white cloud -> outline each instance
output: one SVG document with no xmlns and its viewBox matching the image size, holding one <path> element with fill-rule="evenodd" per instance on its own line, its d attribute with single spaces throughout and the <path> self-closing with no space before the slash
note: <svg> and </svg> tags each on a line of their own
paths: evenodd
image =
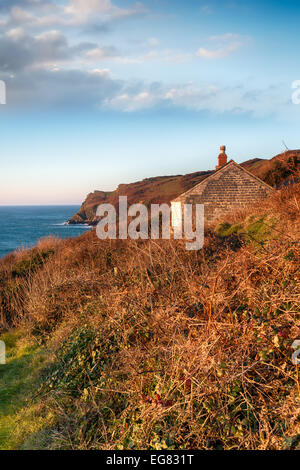
<svg viewBox="0 0 300 470">
<path fill-rule="evenodd" d="M 214 47 L 200 47 L 196 53 L 197 56 L 207 59 L 212 59 L 223 58 L 233 53 L 239 49 L 245 43 L 245 39 L 238 35 L 233 33 L 227 33 L 220 35 L 215 35 L 210 37 L 209 40 L 214 43 Z"/>
<path fill-rule="evenodd" d="M 33 17 L 30 13 L 19 7 L 13 7 L 10 12 L 11 20 L 13 22 L 15 22 L 19 24 L 23 24 L 23 25 L 32 21 Z"/>
<path fill-rule="evenodd" d="M 24 29 L 20 27 L 16 28 L 14 28 L 7 31 L 6 34 L 7 37 L 15 41 L 17 41 L 25 37 L 26 35 L 26 33 Z"/>
<path fill-rule="evenodd" d="M 200 48 L 197 52 L 197 56 L 208 59 L 224 58 L 225 57 L 236 51 L 240 46 L 241 48 L 241 43 L 233 43 L 226 46 L 213 50 L 214 49 Z"/>
<path fill-rule="evenodd" d="M 111 99 L 104 100 L 103 105 L 106 108 L 117 110 L 125 112 L 133 112 L 138 111 L 144 109 L 150 108 L 157 103 L 158 97 L 154 94 L 147 91 L 142 91 L 138 93 L 123 93 L 116 96 Z"/>
<path fill-rule="evenodd" d="M 68 15 L 79 21 L 84 20 L 90 16 L 91 14 L 95 14 L 99 13 L 104 14 L 111 14 L 115 7 L 112 5 L 110 0 L 69 0 L 69 2 L 65 8 L 64 7 L 64 12 Z"/>
<path fill-rule="evenodd" d="M 66 4 L 53 3 L 45 4 L 43 9 L 39 2 L 29 4 L 32 8 L 32 13 L 19 6 L 14 6 L 9 10 L 9 14 L 7 18 L 2 18 L 3 24 L 10 25 L 27 25 L 31 27 L 70 26 L 82 26 L 100 21 L 104 23 L 112 21 L 121 18 L 137 15 L 147 11 L 143 4 L 138 2 L 127 8 L 121 8 L 115 5 L 109 0 L 68 0 Z"/>
<path fill-rule="evenodd" d="M 35 36 L 35 38 L 37 41 L 44 42 L 51 42 L 49 43 L 57 42 L 61 42 L 66 43 L 66 39 L 64 35 L 59 31 L 55 30 L 49 30 L 51 31 L 46 31 Z"/>
<path fill-rule="evenodd" d="M 116 50 L 112 47 L 98 47 L 98 46 L 90 49 L 86 51 L 83 57 L 84 58 L 88 61 L 92 62 L 102 60 L 103 58 L 112 57 L 116 56 L 117 54 Z"/>
<path fill-rule="evenodd" d="M 114 96 L 104 100 L 102 104 L 106 109 L 111 109 L 123 112 L 135 112 L 143 109 L 147 109 L 157 107 L 172 107 L 184 109 L 196 112 L 205 111 L 221 114 L 228 112 L 238 114 L 249 113 L 259 117 L 268 115 L 274 112 L 282 112 L 286 107 L 286 99 L 280 86 L 263 89 L 249 89 L 239 84 L 228 86 L 212 84 L 205 84 L 198 86 L 192 83 L 168 87 L 162 84 L 151 85 L 139 84 L 134 87 L 128 83 L 123 83 L 121 91 Z"/>
<path fill-rule="evenodd" d="M 116 57 L 112 57 L 113 61 L 124 64 L 142 64 L 148 62 L 161 62 L 169 64 L 181 64 L 185 63 L 190 60 L 193 56 L 193 54 L 185 53 L 181 51 L 169 49 L 154 49 L 156 50 L 151 50 L 143 54 L 138 55 L 134 56 L 124 56 L 116 55 Z"/>
<path fill-rule="evenodd" d="M 147 88 L 144 84 L 139 91 L 125 85 L 123 92 L 110 99 L 106 99 L 103 104 L 107 108 L 127 112 L 132 112 L 157 106 L 173 106 L 198 111 L 210 108 L 214 99 L 216 99 L 219 92 L 218 88 L 212 85 L 206 85 L 201 88 L 188 84 L 183 86 L 169 87 L 160 84 L 154 87 L 149 84 Z M 126 90 L 127 87 L 131 89 Z"/>
<path fill-rule="evenodd" d="M 15 73 L 7 72 L 5 79 L 10 89 L 10 102 L 12 106 L 39 106 L 45 109 L 49 107 L 58 108 L 62 106 L 93 108 L 123 112 L 136 112 L 149 109 L 179 108 L 196 112 L 206 111 L 219 114 L 228 113 L 233 113 L 237 114 L 246 113 L 261 117 L 275 113 L 280 116 L 290 108 L 290 90 L 285 91 L 283 84 L 263 89 L 255 89 L 249 84 L 241 84 L 207 83 L 199 84 L 191 83 L 179 84 L 149 83 L 141 81 L 121 80 L 112 75 L 108 68 L 92 68 L 86 71 L 76 69 L 66 70 L 53 61 L 51 65 L 39 64 L 29 69 L 19 70 Z"/>
<path fill-rule="evenodd" d="M 0 26 L 4 32 L 0 36 L 0 71 L 11 81 L 11 102 L 17 105 L 36 103 L 42 107 L 63 105 L 78 106 L 87 106 L 126 112 L 135 112 L 145 109 L 171 107 L 197 111 L 224 112 L 261 114 L 276 112 L 284 106 L 284 90 L 278 88 L 257 90 L 251 89 L 251 84 L 239 85 L 216 83 L 197 84 L 191 83 L 148 83 L 144 81 L 135 82 L 131 80 L 116 79 L 107 67 L 107 62 L 127 65 L 151 63 L 159 70 L 159 64 L 184 64 L 199 57 L 206 59 L 216 59 L 228 56 L 247 43 L 247 38 L 231 32 L 210 36 L 196 53 L 178 49 L 171 49 L 162 47 L 158 38 L 145 36 L 140 43 L 134 42 L 134 50 L 126 49 L 128 42 L 121 43 L 122 53 L 113 46 L 90 42 L 78 42 L 79 34 L 90 34 L 94 25 L 106 24 L 119 18 L 135 15 L 145 10 L 141 3 L 133 3 L 131 7 L 121 7 L 114 5 L 114 0 L 67 0 L 60 2 L 25 0 L 11 0 L 11 4 L 16 5 L 9 9 L 9 0 L 0 0 L 6 3 L 6 9 L 0 8 L 5 15 L 5 23 L 1 19 Z"/>
<path fill-rule="evenodd" d="M 43 65 L 50 67 L 56 66 L 58 62 L 61 64 L 69 64 L 76 60 L 80 59 L 84 61 L 88 61 L 87 53 L 91 55 L 90 61 L 98 60 L 101 57 L 108 57 L 117 53 L 113 47 L 107 47 L 99 48 L 96 44 L 85 42 L 78 43 L 74 45 L 70 44 L 66 36 L 61 32 L 57 30 L 44 31 L 35 35 L 28 34 L 24 29 L 19 27 L 11 29 L 0 37 L 0 72 L 14 72 L 18 70 L 22 70 L 39 67 Z"/>
<path fill-rule="evenodd" d="M 147 44 L 152 47 L 156 47 L 159 46 L 160 42 L 159 39 L 158 39 L 154 37 L 151 37 L 153 38 L 149 38 L 147 41 Z"/>
<path fill-rule="evenodd" d="M 131 16 L 145 12 L 146 10 L 142 3 L 137 2 L 131 8 L 121 8 L 112 4 L 111 0 L 69 0 L 69 3 L 64 7 L 63 12 L 69 19 L 67 21 L 77 24 L 85 23 L 90 20 L 99 17 L 103 20 L 111 20 L 123 17 Z"/>
<path fill-rule="evenodd" d="M 124 86 L 124 82 L 112 78 L 108 69 L 96 69 L 88 71 L 76 70 L 66 70 L 62 68 L 53 66 L 54 67 L 37 67 L 17 73 L 13 80 L 6 77 L 7 83 L 10 89 L 10 106 L 19 107 L 29 107 L 33 109 L 37 107 L 43 109 L 75 108 L 77 109 L 86 108 L 93 109 L 98 108 L 103 105 L 104 101 L 110 97 L 112 99 L 120 93 Z"/>
<path fill-rule="evenodd" d="M 110 78 L 111 76 L 110 70 L 106 68 L 104 69 L 94 69 L 90 71 L 89 72 L 90 75 L 100 76 L 101 77 Z"/>
</svg>

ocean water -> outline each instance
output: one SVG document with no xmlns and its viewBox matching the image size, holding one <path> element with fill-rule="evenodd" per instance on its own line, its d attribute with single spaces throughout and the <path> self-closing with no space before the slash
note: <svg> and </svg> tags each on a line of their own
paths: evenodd
<svg viewBox="0 0 300 470">
<path fill-rule="evenodd" d="M 69 206 L 0 206 L 0 257 L 2 257 L 18 248 L 34 246 L 38 240 L 49 235 L 53 235 L 62 238 L 67 238 L 76 236 L 91 228 L 86 225 L 63 225 L 73 214 L 79 210 L 79 206 Z"/>
</svg>

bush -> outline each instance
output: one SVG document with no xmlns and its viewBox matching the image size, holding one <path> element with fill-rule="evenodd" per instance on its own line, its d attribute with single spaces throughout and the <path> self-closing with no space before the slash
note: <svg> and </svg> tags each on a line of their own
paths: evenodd
<svg viewBox="0 0 300 470">
<path fill-rule="evenodd" d="M 67 392 L 72 396 L 77 397 L 88 398 L 91 387 L 97 383 L 101 382 L 101 376 L 110 363 L 112 356 L 117 353 L 118 347 L 114 335 L 104 337 L 98 332 L 90 328 L 86 325 L 75 329 L 63 343 L 57 352 L 55 361 L 42 387 L 43 391 L 55 390 Z"/>
<path fill-rule="evenodd" d="M 27 275 L 33 273 L 41 267 L 44 266 L 43 265 L 50 256 L 54 254 L 54 250 L 49 250 L 45 251 L 32 252 L 29 257 L 24 258 L 19 262 L 15 264 L 12 270 L 12 277 L 22 277 Z"/>
</svg>

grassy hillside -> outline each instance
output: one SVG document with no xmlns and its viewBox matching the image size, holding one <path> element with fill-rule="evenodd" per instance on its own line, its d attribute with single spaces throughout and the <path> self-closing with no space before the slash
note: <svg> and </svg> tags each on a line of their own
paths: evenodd
<svg viewBox="0 0 300 470">
<path fill-rule="evenodd" d="M 48 428 L 53 420 L 53 416 L 50 411 L 46 412 L 39 400 L 34 400 L 35 393 L 38 391 L 40 380 L 40 372 L 43 368 L 45 363 L 45 354 L 35 340 L 29 340 L 21 329 L 2 334 L 1 339 L 6 342 L 7 356 L 7 361 L 6 365 L 0 365 L 0 450 L 11 450 L 22 447 L 27 440 L 30 448 L 30 437 L 40 434 L 40 446 L 43 433 L 47 432 Z"/>
<path fill-rule="evenodd" d="M 147 204 L 156 203 L 167 203 L 192 187 L 199 183 L 214 171 L 202 171 L 185 175 L 167 176 L 148 178 L 138 182 L 127 184 L 120 184 L 116 190 L 111 192 L 95 191 L 87 196 L 79 211 L 71 218 L 70 223 L 86 223 L 95 224 L 97 221 L 95 214 L 98 206 L 103 203 L 110 203 L 118 207 L 118 202 L 119 196 L 127 196 L 129 204 L 140 202 Z M 295 172 L 295 168 L 299 168 L 300 162 L 300 150 L 294 150 L 285 152 L 274 157 L 270 160 L 262 159 L 258 158 L 247 161 L 241 164 L 246 169 L 272 186 L 276 186 L 292 178 Z"/>
<path fill-rule="evenodd" d="M 279 191 L 258 206 L 229 216 L 206 234 L 204 248 L 197 252 L 186 251 L 182 241 L 99 241 L 93 231 L 71 240 L 48 239 L 41 241 L 35 249 L 13 253 L 0 261 L 0 318 L 2 329 L 14 337 L 9 347 L 9 363 L 0 367 L 0 448 L 101 449 L 294 449 L 300 447 L 299 394 L 299 371 L 291 361 L 293 340 L 300 338 L 300 284 L 299 273 L 300 187 L 296 184 Z M 19 424 L 27 417 L 26 431 Z"/>
</svg>

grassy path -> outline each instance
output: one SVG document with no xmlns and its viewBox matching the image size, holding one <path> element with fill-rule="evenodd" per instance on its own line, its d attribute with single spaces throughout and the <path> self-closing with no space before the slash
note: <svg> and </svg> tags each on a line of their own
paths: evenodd
<svg viewBox="0 0 300 470">
<path fill-rule="evenodd" d="M 33 397 L 38 387 L 38 383 L 39 373 L 44 363 L 45 357 L 39 348 L 35 345 L 29 343 L 24 339 L 21 331 L 14 331 L 14 332 L 3 334 L 0 339 L 4 341 L 6 345 L 6 365 L 0 365 L 0 450 L 10 450 L 22 448 L 31 448 L 37 445 L 43 446 L 41 439 L 42 432 L 51 420 L 41 403 L 33 401 Z M 33 441 L 38 441 L 38 444 L 33 444 Z"/>
</svg>

